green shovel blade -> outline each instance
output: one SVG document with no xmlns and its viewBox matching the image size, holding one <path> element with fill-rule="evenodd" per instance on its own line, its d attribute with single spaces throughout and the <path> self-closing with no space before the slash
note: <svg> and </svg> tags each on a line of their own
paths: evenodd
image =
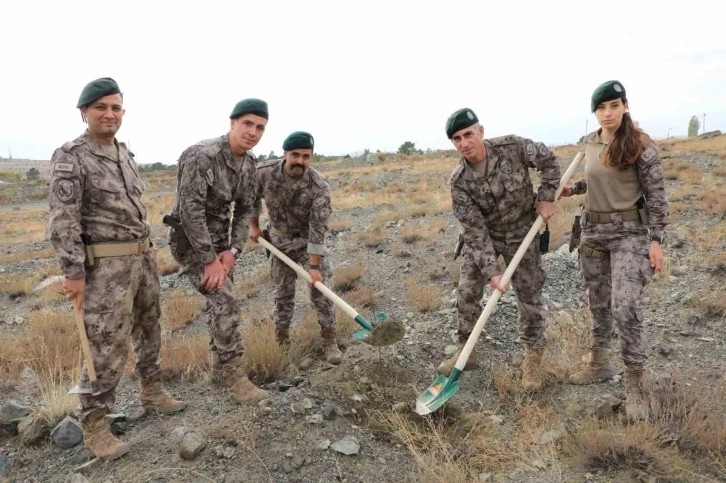
<svg viewBox="0 0 726 483">
<path fill-rule="evenodd" d="M 416 402 L 416 412 L 420 415 L 424 415 L 432 413 L 441 407 L 459 391 L 460 387 L 456 382 L 462 372 L 455 368 L 449 377 L 441 375 L 437 377 L 433 383 L 420 395 Z"/>
<path fill-rule="evenodd" d="M 363 328 L 353 333 L 353 335 L 352 335 L 354 339 L 360 341 L 364 341 L 367 335 L 371 333 L 371 331 L 367 329 Z"/>
</svg>

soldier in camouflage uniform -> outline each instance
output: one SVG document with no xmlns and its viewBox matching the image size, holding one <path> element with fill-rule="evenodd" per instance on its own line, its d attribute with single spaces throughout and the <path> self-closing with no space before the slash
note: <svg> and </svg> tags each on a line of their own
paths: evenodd
<svg viewBox="0 0 726 483">
<path fill-rule="evenodd" d="M 664 175 L 655 144 L 650 137 L 635 126 L 630 116 L 624 87 L 617 81 L 608 81 L 596 88 L 591 100 L 591 108 L 602 128 L 587 135 L 584 141 L 586 158 L 585 177 L 573 185 L 564 189 L 561 196 L 586 195 L 581 217 L 581 240 L 579 255 L 581 269 L 589 295 L 590 308 L 593 315 L 592 344 L 589 365 L 569 378 L 573 384 L 586 384 L 611 378 L 618 371 L 610 364 L 608 348 L 613 331 L 613 318 L 620 334 L 621 352 L 625 367 L 626 413 L 632 419 L 646 419 L 648 407 L 641 390 L 643 367 L 646 359 L 642 334 L 644 316 L 640 304 L 640 295 L 655 271 L 661 270 L 663 259 L 662 243 L 664 229 L 667 225 L 668 207 L 663 181 Z"/>
<path fill-rule="evenodd" d="M 559 183 L 559 165 L 556 155 L 543 144 L 513 135 L 483 140 L 484 131 L 473 111 L 465 108 L 455 112 L 446 122 L 446 133 L 463 157 L 449 179 L 454 214 L 460 222 L 465 243 L 465 249 L 457 293 L 457 312 L 460 347 L 454 355 L 439 366 L 439 372 L 445 375 L 450 374 L 482 310 L 481 303 L 484 285 L 489 282 L 492 290 L 506 291 L 507 287 L 500 284 L 502 274 L 497 271 L 497 256 L 502 255 L 506 263 L 510 263 L 538 214 L 547 222 L 555 212 L 554 195 Z M 542 385 L 540 365 L 545 341 L 545 318 L 542 291 L 545 279 L 539 251 L 539 234 L 525 253 L 512 278 L 517 300 L 521 338 L 525 348 L 522 384 L 527 390 L 539 390 Z M 536 168 L 542 173 L 535 213 L 534 192 L 528 168 Z M 474 367 L 478 355 L 472 351 L 465 368 Z"/>
<path fill-rule="evenodd" d="M 260 141 L 268 120 L 268 107 L 264 101 L 257 99 L 244 99 L 236 104 L 232 111 L 229 132 L 219 137 L 201 141 L 187 148 L 181 155 L 178 162 L 178 186 L 170 223 L 169 242 L 172 255 L 180 266 L 180 272 L 206 299 L 206 313 L 210 331 L 210 344 L 213 377 L 221 375 L 226 381 L 230 395 L 237 403 L 257 401 L 268 397 L 268 392 L 257 388 L 242 371 L 241 360 L 243 349 L 240 331 L 240 310 L 232 279 L 234 266 L 244 247 L 255 193 L 256 158 L 250 150 Z"/>
<path fill-rule="evenodd" d="M 271 243 L 293 261 L 307 267 L 314 282 L 328 280 L 332 277 L 332 269 L 324 243 L 331 211 L 331 192 L 329 183 L 323 175 L 309 166 L 313 156 L 314 138 L 308 133 L 297 131 L 287 137 L 283 144 L 284 159 L 264 162 L 257 167 L 258 181 L 257 195 L 250 227 L 250 238 L 255 241 L 262 235 L 259 225 L 259 216 L 261 212 L 261 199 L 265 200 L 271 225 Z M 271 256 L 271 275 L 275 287 L 273 316 L 276 327 L 276 338 L 281 345 L 289 342 L 289 329 L 293 315 L 296 277 L 296 272 L 275 256 Z M 337 364 L 341 363 L 342 355 L 336 344 L 334 304 L 311 285 L 310 298 L 316 309 L 324 345 L 325 358 L 328 363 Z"/>
<path fill-rule="evenodd" d="M 146 208 L 140 199 L 144 189 L 133 154 L 114 137 L 121 125 L 124 112 L 122 95 L 116 82 L 110 78 L 101 78 L 86 84 L 77 105 L 88 126 L 84 133 L 55 151 L 51 161 L 49 234 L 65 278 L 63 286 L 68 298 L 84 308 L 84 321 L 101 395 L 82 394 L 76 414 L 83 428 L 85 446 L 97 457 L 109 460 L 124 456 L 130 448 L 112 435 L 103 417 L 115 403 L 115 389 L 122 375 L 127 356 L 127 340 L 131 338 L 136 359 L 135 374 L 141 378 L 141 404 L 167 412 L 182 410 L 187 404 L 174 400 L 162 390 L 159 380 L 160 362 L 160 289 L 154 252 L 150 245 Z M 84 363 L 79 387 L 90 390 L 87 367 Z"/>
</svg>

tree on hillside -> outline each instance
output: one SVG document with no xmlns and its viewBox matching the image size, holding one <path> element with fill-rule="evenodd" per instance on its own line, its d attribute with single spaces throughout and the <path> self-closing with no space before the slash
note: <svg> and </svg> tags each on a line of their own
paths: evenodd
<svg viewBox="0 0 726 483">
<path fill-rule="evenodd" d="M 688 126 L 688 137 L 693 137 L 697 136 L 700 128 L 700 122 L 697 116 L 693 115 L 689 121 Z"/>
<path fill-rule="evenodd" d="M 415 143 L 414 143 L 410 141 L 406 141 L 400 146 L 398 150 L 398 154 L 410 155 L 416 153 Z"/>
<path fill-rule="evenodd" d="M 26 178 L 33 181 L 38 180 L 40 176 L 40 174 L 39 170 L 33 167 L 28 170 L 28 171 L 26 175 Z"/>
</svg>

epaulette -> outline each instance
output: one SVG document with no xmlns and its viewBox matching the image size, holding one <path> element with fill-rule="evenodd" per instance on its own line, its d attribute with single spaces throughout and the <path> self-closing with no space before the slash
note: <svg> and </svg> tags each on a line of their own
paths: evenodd
<svg viewBox="0 0 726 483">
<path fill-rule="evenodd" d="M 587 142 L 592 140 L 597 135 L 597 131 L 593 131 L 584 137 L 583 142 Z"/>
<path fill-rule="evenodd" d="M 72 149 L 85 143 L 86 142 L 82 139 L 75 139 L 77 140 L 67 142 L 62 145 L 61 149 L 65 152 L 71 153 Z"/>
<path fill-rule="evenodd" d="M 321 188 L 325 188 L 330 186 L 330 184 L 326 177 L 321 173 L 313 168 L 309 168 L 311 178 L 316 185 Z"/>
<path fill-rule="evenodd" d="M 280 159 L 268 159 L 257 164 L 257 169 L 266 168 L 274 166 L 279 164 L 282 160 Z"/>
<path fill-rule="evenodd" d="M 517 144 L 519 141 L 519 136 L 511 134 L 509 135 L 501 136 L 489 139 L 486 140 L 493 145 L 496 146 L 512 144 Z"/>
<path fill-rule="evenodd" d="M 460 163 L 453 171 L 449 178 L 448 182 L 449 186 L 453 186 L 453 185 L 457 180 L 461 174 L 464 170 L 464 166 Z"/>
</svg>

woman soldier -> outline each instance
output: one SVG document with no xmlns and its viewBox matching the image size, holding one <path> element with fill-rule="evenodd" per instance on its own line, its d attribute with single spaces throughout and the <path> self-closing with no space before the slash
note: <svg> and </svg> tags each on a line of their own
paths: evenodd
<svg viewBox="0 0 726 483">
<path fill-rule="evenodd" d="M 643 315 L 640 303 L 641 294 L 654 272 L 661 271 L 664 257 L 662 249 L 663 231 L 667 224 L 668 206 L 664 187 L 662 166 L 653 140 L 634 124 L 629 113 L 625 89 L 619 81 L 608 81 L 599 86 L 592 95 L 591 106 L 601 128 L 584 137 L 585 177 L 562 191 L 563 198 L 578 194 L 586 194 L 580 223 L 582 231 L 579 249 L 580 265 L 589 295 L 589 303 L 593 318 L 592 336 L 593 340 L 589 364 L 582 370 L 570 376 L 572 384 L 587 384 L 608 379 L 617 372 L 610 363 L 608 345 L 613 332 L 612 319 L 616 322 L 620 338 L 622 358 L 626 368 L 624 380 L 627 416 L 631 419 L 646 419 L 649 413 L 641 388 L 645 356 L 642 336 Z"/>
</svg>

